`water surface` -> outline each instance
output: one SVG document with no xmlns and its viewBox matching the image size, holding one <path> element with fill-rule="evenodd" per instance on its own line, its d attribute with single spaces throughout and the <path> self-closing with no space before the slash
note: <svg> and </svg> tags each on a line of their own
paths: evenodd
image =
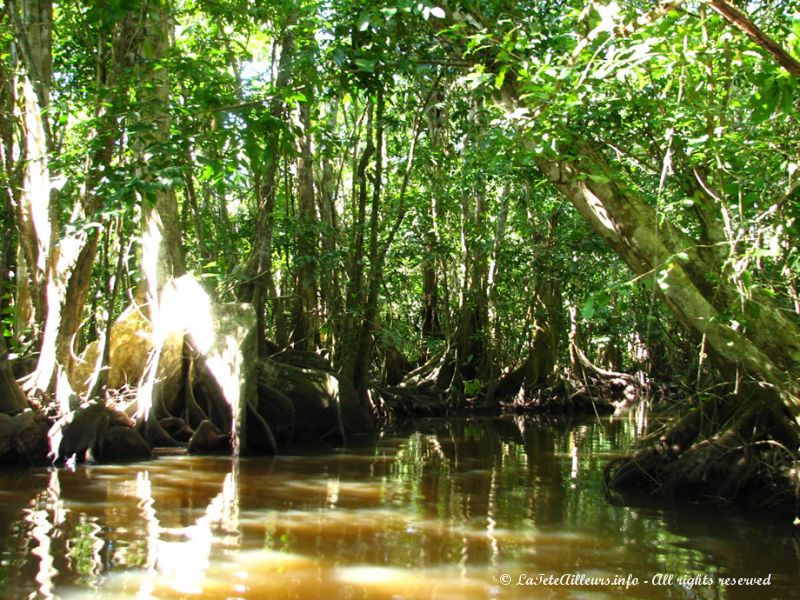
<svg viewBox="0 0 800 600">
<path fill-rule="evenodd" d="M 800 598 L 800 543 L 786 523 L 722 509 L 683 504 L 620 505 L 607 498 L 602 487 L 602 466 L 632 443 L 634 422 L 616 419 L 568 423 L 509 417 L 497 419 L 419 421 L 376 439 L 351 443 L 346 449 L 300 453 L 269 459 L 170 457 L 128 466 L 84 466 L 74 471 L 50 469 L 0 472 L 0 598 L 729 598 Z M 731 585 L 722 578 L 751 578 Z"/>
</svg>

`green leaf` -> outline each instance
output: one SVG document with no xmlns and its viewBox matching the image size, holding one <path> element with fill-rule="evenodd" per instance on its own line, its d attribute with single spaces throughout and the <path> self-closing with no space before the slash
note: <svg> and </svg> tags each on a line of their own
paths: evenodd
<svg viewBox="0 0 800 600">
<path fill-rule="evenodd" d="M 602 290 L 589 297 L 589 298 L 581 309 L 581 315 L 583 319 L 588 320 L 592 319 L 601 311 L 607 308 L 611 300 L 611 296 L 607 290 Z"/>
<path fill-rule="evenodd" d="M 507 70 L 504 68 L 496 75 L 494 85 L 496 89 L 502 88 Z"/>
<path fill-rule="evenodd" d="M 466 396 L 473 396 L 479 392 L 482 386 L 480 379 L 476 379 L 472 380 L 464 380 L 463 383 L 464 388 L 464 392 Z"/>
<path fill-rule="evenodd" d="M 610 183 L 611 179 L 605 175 L 599 174 L 589 174 L 588 177 L 596 183 L 605 184 Z"/>
<path fill-rule="evenodd" d="M 698 146 L 703 144 L 709 139 L 709 135 L 704 135 L 694 138 L 690 138 L 686 141 L 688 146 Z"/>
<path fill-rule="evenodd" d="M 355 61 L 356 66 L 362 71 L 370 73 L 375 73 L 375 68 L 378 62 L 378 58 L 356 58 Z"/>
<path fill-rule="evenodd" d="M 591 297 L 584 305 L 581 310 L 581 315 L 584 320 L 591 320 L 595 313 L 594 297 Z"/>
<path fill-rule="evenodd" d="M 370 16 L 369 12 L 365 11 L 359 16 L 358 26 L 358 30 L 363 32 L 369 27 L 370 23 Z"/>
</svg>

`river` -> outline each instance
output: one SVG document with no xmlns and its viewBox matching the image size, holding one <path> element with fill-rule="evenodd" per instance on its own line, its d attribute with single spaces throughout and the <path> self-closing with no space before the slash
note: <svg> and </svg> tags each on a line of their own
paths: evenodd
<svg viewBox="0 0 800 600">
<path fill-rule="evenodd" d="M 309 449 L 274 458 L 232 460 L 228 457 L 166 456 L 146 463 L 0 472 L 0 598 L 321 598 L 454 598 L 800 598 L 800 541 L 786 522 L 724 508 L 643 500 L 627 506 L 603 491 L 602 466 L 629 448 L 638 426 L 634 417 L 568 421 L 514 417 L 416 421 L 369 440 L 352 440 L 345 449 Z"/>
</svg>

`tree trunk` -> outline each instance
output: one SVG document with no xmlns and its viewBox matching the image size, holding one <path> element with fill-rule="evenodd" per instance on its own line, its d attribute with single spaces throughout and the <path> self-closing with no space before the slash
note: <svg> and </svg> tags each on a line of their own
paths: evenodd
<svg viewBox="0 0 800 600">
<path fill-rule="evenodd" d="M 318 220 L 316 212 L 312 162 L 312 140 L 309 105 L 306 101 L 300 105 L 300 119 L 304 130 L 299 140 L 298 165 L 298 219 L 300 228 L 297 245 L 296 290 L 297 301 L 295 306 L 292 339 L 294 348 L 303 351 L 313 351 L 316 347 L 316 340 L 318 329 L 317 279 L 316 266 L 318 259 Z"/>
<path fill-rule="evenodd" d="M 462 224 L 461 229 L 462 263 L 462 287 L 459 308 L 459 318 L 455 336 L 455 387 L 461 386 L 461 381 L 485 379 L 485 354 L 487 346 L 488 299 L 487 295 L 488 257 L 484 249 L 486 198 L 485 182 L 479 179 L 473 192 L 475 203 L 474 211 L 469 205 L 470 195 L 467 189 L 462 194 Z M 461 393 L 451 386 L 451 392 Z"/>
<path fill-rule="evenodd" d="M 8 356 L 8 350 L 6 342 L 6 333 L 3 326 L 0 330 L 0 413 L 14 414 L 23 410 L 27 407 L 27 400 L 24 393 L 17 383 L 12 371 Z M 10 249 L 5 241 L 0 240 L 0 289 L 5 289 L 6 283 L 5 277 L 9 266 L 7 259 Z M 7 240 L 12 221 L 6 217 L 10 210 L 8 198 L 4 198 L 0 203 L 0 219 L 4 240 Z M 4 303 L 0 303 L 0 313 L 5 313 L 6 307 Z"/>
<path fill-rule="evenodd" d="M 785 50 L 774 40 L 768 36 L 753 23 L 746 14 L 725 0 L 710 0 L 710 6 L 732 25 L 741 31 L 760 47 L 767 52 L 785 69 L 796 78 L 800 78 L 800 63 Z"/>
<path fill-rule="evenodd" d="M 359 394 L 346 377 L 341 377 L 325 371 L 308 368 L 300 368 L 267 358 L 258 362 L 258 381 L 263 393 L 266 387 L 267 391 L 280 390 L 291 402 L 293 406 L 292 426 L 295 439 L 314 440 L 326 439 L 337 442 L 344 442 L 349 435 L 375 431 L 370 414 L 365 410 Z M 286 423 L 273 423 L 273 427 L 280 429 Z"/>
<path fill-rule="evenodd" d="M 81 212 L 91 219 L 103 208 L 104 198 L 95 192 L 106 172 L 107 165 L 111 163 L 115 147 L 120 138 L 121 132 L 117 122 L 116 110 L 121 110 L 125 102 L 117 88 L 127 69 L 133 68 L 132 53 L 128 50 L 136 31 L 138 15 L 130 10 L 119 20 L 114 29 L 110 56 L 108 56 L 106 39 L 98 40 L 97 75 L 97 99 L 95 115 L 99 123 L 95 134 L 94 149 L 88 167 L 85 195 Z M 61 309 L 62 314 L 56 342 L 56 362 L 70 372 L 73 354 L 72 346 L 81 324 L 85 302 L 89 291 L 92 272 L 100 241 L 100 227 L 95 227 L 82 239 L 83 245 L 69 274 Z M 109 323 L 112 318 L 109 312 Z"/>
<path fill-rule="evenodd" d="M 614 182 L 611 168 L 599 153 L 583 145 L 575 149 L 576 159 L 571 161 L 541 160 L 539 166 L 544 175 L 560 190 L 637 275 L 655 274 L 658 292 L 682 324 L 698 339 L 705 339 L 723 374 L 732 382 L 744 377 L 765 383 L 781 396 L 794 416 L 798 416 L 798 376 L 800 372 L 800 327 L 785 316 L 767 296 L 754 291 L 751 298 L 744 297 L 731 281 L 712 282 L 708 277 L 725 271 L 711 254 L 702 252 L 694 240 L 655 214 L 655 210 L 632 190 Z M 740 322 L 747 322 L 746 327 L 740 327 L 724 314 L 740 315 Z"/>
<path fill-rule="evenodd" d="M 426 212 L 423 216 L 423 238 L 424 244 L 422 262 L 422 318 L 421 333 L 423 341 L 442 336 L 443 331 L 440 315 L 439 280 L 440 254 L 438 247 L 439 246 L 437 205 L 436 197 L 432 197 Z"/>
<path fill-rule="evenodd" d="M 8 353 L 4 338 L 0 335 L 0 414 L 7 414 L 12 415 L 20 412 L 28 407 L 27 399 L 24 393 L 17 383 L 12 371 L 8 358 Z"/>
<path fill-rule="evenodd" d="M 554 386 L 558 378 L 558 347 L 561 305 L 561 295 L 559 283 L 548 276 L 537 276 L 532 291 L 528 318 L 532 326 L 531 336 L 529 340 L 528 354 L 526 359 L 525 388 L 532 389 Z"/>
<path fill-rule="evenodd" d="M 177 200 L 173 189 L 153 186 L 156 190 L 142 198 L 143 227 L 141 261 L 147 315 L 153 329 L 152 339 L 153 347 L 137 393 L 138 416 L 146 420 L 150 440 L 155 434 L 167 438 L 155 419 L 149 419 L 150 411 L 164 401 L 163 381 L 156 378 L 164 346 L 172 327 L 169 320 L 174 317 L 161 310 L 162 293 L 168 290 L 174 280 L 186 272 L 182 255 Z M 170 118 L 168 109 L 170 98 L 169 72 L 164 64 L 168 54 L 171 36 L 170 9 L 169 0 L 150 0 L 142 22 L 143 34 L 141 51 L 143 66 L 139 80 L 142 118 L 149 126 L 136 140 L 138 152 L 147 169 L 141 176 L 152 184 L 156 179 L 159 169 L 170 165 L 166 149 L 170 134 Z"/>
<path fill-rule="evenodd" d="M 256 310 L 257 324 L 257 344 L 259 356 L 264 357 L 268 355 L 266 332 L 266 308 L 268 299 L 274 299 L 276 295 L 272 263 L 272 244 L 278 168 L 281 155 L 280 148 L 282 129 L 278 127 L 266 136 L 265 149 L 256 168 L 256 208 L 253 247 L 244 270 L 248 278 L 243 290 L 243 299 L 252 302 Z M 280 55 L 275 82 L 275 90 L 285 90 L 289 83 L 292 72 L 292 63 L 295 49 L 294 18 L 290 17 L 281 34 L 280 47 Z M 286 106 L 278 93 L 269 103 L 269 113 L 274 122 L 279 122 Z"/>
<path fill-rule="evenodd" d="M 421 334 L 424 341 L 433 338 L 442 337 L 443 331 L 440 310 L 439 283 L 439 269 L 444 261 L 439 250 L 440 238 L 438 221 L 439 195 L 444 195 L 440 181 L 441 175 L 435 167 L 430 169 L 431 191 L 431 198 L 426 211 L 421 214 L 424 246 L 422 261 L 423 285 Z M 429 144 L 436 152 L 441 152 L 443 147 L 444 115 L 441 107 L 445 105 L 445 97 L 442 89 L 436 88 L 431 90 L 430 96 L 431 104 L 426 110 Z M 423 359 L 429 358 L 426 353 Z M 445 306 L 448 298 L 444 298 Z M 442 275 L 446 273 L 442 268 Z M 445 277 L 443 283 L 447 283 Z"/>
<path fill-rule="evenodd" d="M 500 250 L 504 236 L 509 204 L 509 189 L 505 186 L 498 197 L 500 205 L 496 223 L 492 254 L 488 269 L 486 284 L 487 310 L 487 318 L 485 335 L 487 339 L 485 352 L 482 361 L 482 377 L 486 382 L 486 390 L 483 402 L 486 407 L 495 407 L 495 393 L 499 382 L 500 370 L 498 360 L 500 349 L 500 319 L 497 308 L 498 299 L 497 278 Z"/>
<path fill-rule="evenodd" d="M 342 309 L 342 297 L 338 261 L 336 260 L 338 247 L 339 219 L 336 203 L 343 164 L 339 169 L 339 174 L 335 173 L 329 152 L 322 151 L 321 179 L 317 199 L 321 225 L 321 234 L 322 266 L 319 270 L 320 312 L 319 322 L 325 324 L 326 334 L 321 341 L 333 348 L 336 344 L 337 323 Z M 336 128 L 338 120 L 338 102 L 329 108 L 328 123 L 332 130 Z"/>
<path fill-rule="evenodd" d="M 530 303 L 528 307 L 528 322 L 530 326 L 528 333 L 528 352 L 525 363 L 524 387 L 526 392 L 539 388 L 556 386 L 559 378 L 559 340 L 564 321 L 561 287 L 558 280 L 551 274 L 533 264 L 531 269 L 537 272 L 530 290 Z M 537 253 L 537 261 L 547 262 L 557 234 L 558 220 L 561 211 L 560 207 L 554 208 L 544 223 L 538 223 L 531 205 L 530 187 L 526 185 L 528 222 L 536 239 Z"/>
<path fill-rule="evenodd" d="M 424 341 L 441 335 L 441 325 L 439 317 L 439 293 L 437 264 L 435 257 L 431 258 L 425 257 L 422 263 L 423 276 L 422 313 L 422 319 L 421 334 Z M 429 250 L 431 256 L 433 256 L 433 250 Z"/>
<path fill-rule="evenodd" d="M 372 157 L 375 153 L 375 144 L 373 138 L 374 105 L 372 99 L 368 99 L 366 129 L 365 133 L 366 145 L 357 163 L 355 174 L 355 203 L 353 207 L 353 235 L 351 245 L 352 257 L 350 267 L 350 277 L 347 288 L 346 309 L 339 341 L 341 349 L 336 352 L 342 373 L 353 382 L 359 370 L 360 353 L 359 344 L 361 340 L 363 318 L 365 309 L 366 295 L 364 276 L 364 242 L 366 226 L 366 210 L 368 195 L 367 168 Z"/>
<path fill-rule="evenodd" d="M 40 337 L 40 354 L 36 369 L 26 380 L 25 389 L 33 393 L 41 393 L 50 389 L 56 364 L 55 353 L 56 336 L 60 320 L 60 305 L 64 286 L 63 269 L 69 265 L 71 257 L 67 251 L 61 262 L 59 246 L 52 237 L 57 229 L 56 212 L 51 202 L 51 185 L 49 159 L 52 149 L 47 109 L 49 102 L 52 72 L 52 6 L 49 0 L 27 0 L 22 3 L 21 16 L 15 2 L 9 6 L 9 13 L 14 29 L 15 44 L 22 58 L 23 74 L 22 88 L 24 112 L 23 116 L 24 158 L 22 190 L 15 208 L 23 253 L 29 279 L 23 286 L 28 288 L 33 309 L 34 337 Z"/>
<path fill-rule="evenodd" d="M 168 108 L 170 100 L 170 89 L 169 74 L 165 64 L 169 50 L 171 31 L 169 0 L 151 0 L 148 5 L 148 11 L 143 23 L 144 28 L 142 48 L 143 70 L 141 77 L 142 119 L 150 125 L 150 130 L 139 139 L 141 155 L 147 153 L 153 157 L 153 163 L 147 164 L 148 172 L 143 173 L 144 178 L 153 181 L 157 175 L 152 171 L 169 165 L 165 147 L 170 138 L 170 118 Z M 142 208 L 143 220 L 142 263 L 149 303 L 157 303 L 159 294 L 167 282 L 186 273 L 182 252 L 179 213 L 175 193 L 172 188 L 157 188 L 152 197 L 145 197 Z"/>
<path fill-rule="evenodd" d="M 378 241 L 381 201 L 384 193 L 383 184 L 384 154 L 383 156 L 385 103 L 383 88 L 379 88 L 377 93 L 375 119 L 375 168 L 372 183 L 372 198 L 370 210 L 369 235 L 369 270 L 367 280 L 367 293 L 362 320 L 359 327 L 356 356 L 352 380 L 359 394 L 363 395 L 367 388 L 370 362 L 373 354 L 373 334 L 378 316 L 378 294 L 380 282 L 382 278 L 382 259 L 380 255 Z"/>
</svg>

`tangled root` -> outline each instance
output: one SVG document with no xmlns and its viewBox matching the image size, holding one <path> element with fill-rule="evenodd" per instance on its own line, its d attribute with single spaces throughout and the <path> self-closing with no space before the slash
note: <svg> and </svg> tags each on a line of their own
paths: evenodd
<svg viewBox="0 0 800 600">
<path fill-rule="evenodd" d="M 604 477 L 607 489 L 625 494 L 643 493 L 695 500 L 730 503 L 795 516 L 800 508 L 800 479 L 797 454 L 775 436 L 775 428 L 770 426 L 770 420 L 753 410 L 737 412 L 718 405 L 713 420 L 706 411 L 701 415 L 690 413 L 664 431 L 657 441 L 639 449 L 632 456 L 615 459 L 606 466 Z"/>
</svg>

